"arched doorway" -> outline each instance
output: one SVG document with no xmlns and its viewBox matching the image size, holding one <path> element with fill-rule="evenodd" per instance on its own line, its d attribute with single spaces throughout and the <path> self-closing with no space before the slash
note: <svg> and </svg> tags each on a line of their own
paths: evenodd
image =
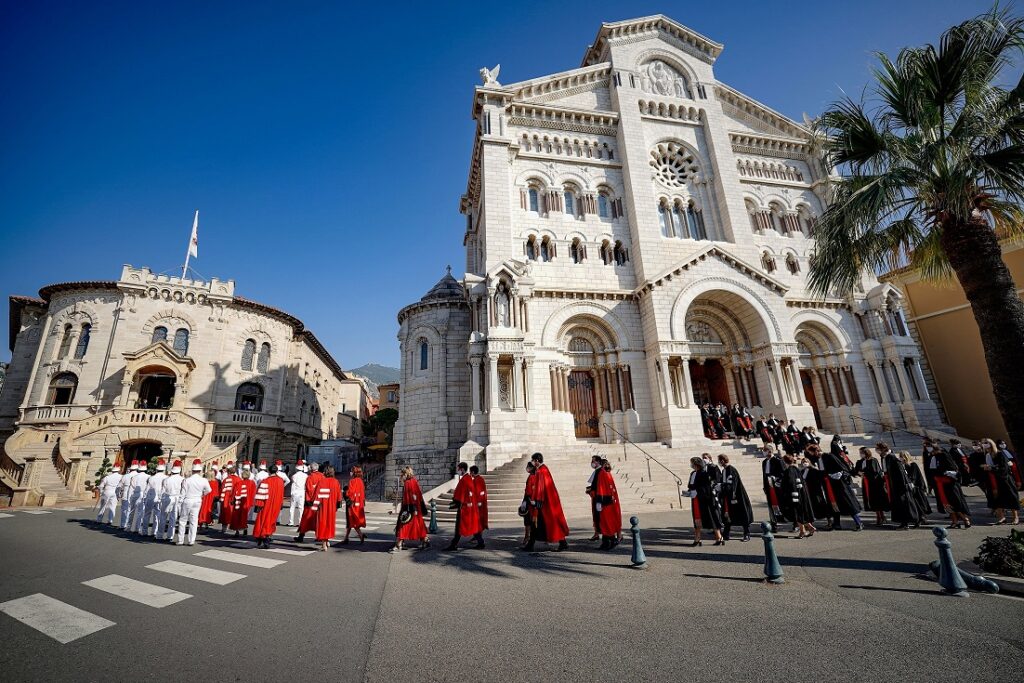
<svg viewBox="0 0 1024 683">
<path fill-rule="evenodd" d="M 842 420 L 845 412 L 838 409 L 861 403 L 853 370 L 847 359 L 847 354 L 836 335 L 823 324 L 812 321 L 805 321 L 798 326 L 795 335 L 800 356 L 800 377 L 803 395 L 813 410 L 817 426 L 832 431 L 843 431 Z"/>
<path fill-rule="evenodd" d="M 168 369 L 161 366 L 149 366 L 139 370 L 136 375 L 135 382 L 137 389 L 137 398 L 135 407 L 145 409 L 169 409 L 173 406 L 177 380 L 176 375 Z"/>
<path fill-rule="evenodd" d="M 127 463 L 137 460 L 147 462 L 153 458 L 157 458 L 162 456 L 162 443 L 155 441 L 140 440 L 140 441 L 125 442 L 121 444 L 120 464 Z"/>
</svg>

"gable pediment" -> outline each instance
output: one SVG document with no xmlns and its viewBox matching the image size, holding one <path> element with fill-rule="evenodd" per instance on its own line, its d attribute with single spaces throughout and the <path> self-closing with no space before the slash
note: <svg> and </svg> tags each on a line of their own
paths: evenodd
<svg viewBox="0 0 1024 683">
<path fill-rule="evenodd" d="M 641 296 L 658 287 L 664 286 L 675 278 L 682 276 L 691 271 L 698 271 L 708 263 L 712 261 L 721 262 L 743 275 L 746 279 L 751 280 L 778 295 L 783 296 L 789 291 L 789 287 L 777 279 L 769 275 L 760 268 L 741 259 L 725 249 L 717 245 L 710 245 L 689 256 L 678 264 L 654 277 L 650 278 L 635 290 L 636 296 Z"/>
<path fill-rule="evenodd" d="M 179 377 L 187 377 L 196 366 L 192 358 L 178 354 L 167 341 L 156 341 L 134 352 L 127 352 L 123 353 L 126 363 L 126 374 L 133 375 L 139 370 L 148 366 L 158 366 L 163 367 L 173 372 Z"/>
<path fill-rule="evenodd" d="M 723 112 L 736 123 L 736 128 L 744 128 L 748 132 L 758 133 L 785 138 L 795 138 L 808 141 L 812 136 L 812 132 L 806 127 L 797 123 L 784 115 L 722 83 L 716 83 L 714 87 L 716 96 L 722 104 Z"/>
</svg>

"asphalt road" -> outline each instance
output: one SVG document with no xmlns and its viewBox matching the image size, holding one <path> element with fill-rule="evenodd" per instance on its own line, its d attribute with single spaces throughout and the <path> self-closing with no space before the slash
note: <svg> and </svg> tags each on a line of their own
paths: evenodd
<svg viewBox="0 0 1024 683">
<path fill-rule="evenodd" d="M 87 524 L 89 511 L 54 510 L 44 515 L 9 509 L 0 520 L 1 575 L 0 668 L 4 681 L 238 680 L 429 681 L 854 680 L 1003 681 L 1020 676 L 1024 665 L 1024 599 L 976 594 L 964 600 L 943 595 L 920 571 L 936 554 L 929 529 L 823 532 L 802 541 L 780 532 L 777 545 L 788 580 L 782 587 L 761 584 L 762 542 L 730 542 L 724 547 L 686 547 L 692 537 L 671 512 L 643 518 L 648 570 L 630 569 L 628 541 L 610 554 L 594 550 L 584 531 L 573 535 L 570 552 L 517 553 L 518 529 L 491 532 L 486 550 L 439 551 L 449 537 L 441 533 L 430 550 L 389 555 L 388 527 L 382 524 L 367 543 L 302 555 L 256 551 L 214 532 L 190 548 L 143 541 Z M 977 526 L 951 534 L 957 559 L 969 559 L 984 536 L 1007 531 Z M 213 571 L 202 578 L 228 581 L 225 571 L 240 576 L 223 585 L 157 571 L 150 565 L 171 560 Z M 40 630 L 10 616 L 10 605 L 26 607 Z M 63 644 L 57 640 L 98 626 L 104 627 Z M 54 619 L 45 619 L 54 599 L 58 603 Z M 237 563 L 242 562 L 273 560 L 268 567 Z M 301 548 L 283 539 L 278 548 Z M 40 593 L 46 598 L 11 603 Z M 237 555 L 199 555 L 213 550 Z"/>
</svg>

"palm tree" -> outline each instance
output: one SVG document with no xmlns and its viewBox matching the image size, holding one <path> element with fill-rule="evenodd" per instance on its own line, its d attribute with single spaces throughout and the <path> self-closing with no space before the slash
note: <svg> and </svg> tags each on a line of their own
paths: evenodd
<svg viewBox="0 0 1024 683">
<path fill-rule="evenodd" d="M 902 49 L 894 62 L 879 53 L 873 90 L 877 98 L 871 105 L 847 98 L 833 105 L 819 120 L 826 162 L 842 175 L 833 181 L 831 203 L 819 222 L 808 284 L 817 295 L 851 291 L 865 269 L 886 270 L 906 264 L 919 270 L 924 278 L 937 281 L 955 275 L 971 306 L 979 330 L 996 399 L 1009 435 L 1018 448 L 1024 448 L 1024 307 L 1001 255 L 1000 239 L 1024 236 L 1024 77 L 1010 88 L 998 85 L 1004 71 L 1024 49 L 1024 21 L 998 8 L 946 30 L 937 45 Z"/>
</svg>

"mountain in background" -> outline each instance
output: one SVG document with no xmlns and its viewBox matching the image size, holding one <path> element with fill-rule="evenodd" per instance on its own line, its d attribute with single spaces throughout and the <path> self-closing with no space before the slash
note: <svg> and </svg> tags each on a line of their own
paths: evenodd
<svg viewBox="0 0 1024 683">
<path fill-rule="evenodd" d="M 344 371 L 347 373 L 367 380 L 367 387 L 370 394 L 375 398 L 379 398 L 378 385 L 383 384 L 397 383 L 400 378 L 400 369 L 392 367 L 384 366 L 372 363 L 368 363 L 360 367 Z"/>
</svg>

